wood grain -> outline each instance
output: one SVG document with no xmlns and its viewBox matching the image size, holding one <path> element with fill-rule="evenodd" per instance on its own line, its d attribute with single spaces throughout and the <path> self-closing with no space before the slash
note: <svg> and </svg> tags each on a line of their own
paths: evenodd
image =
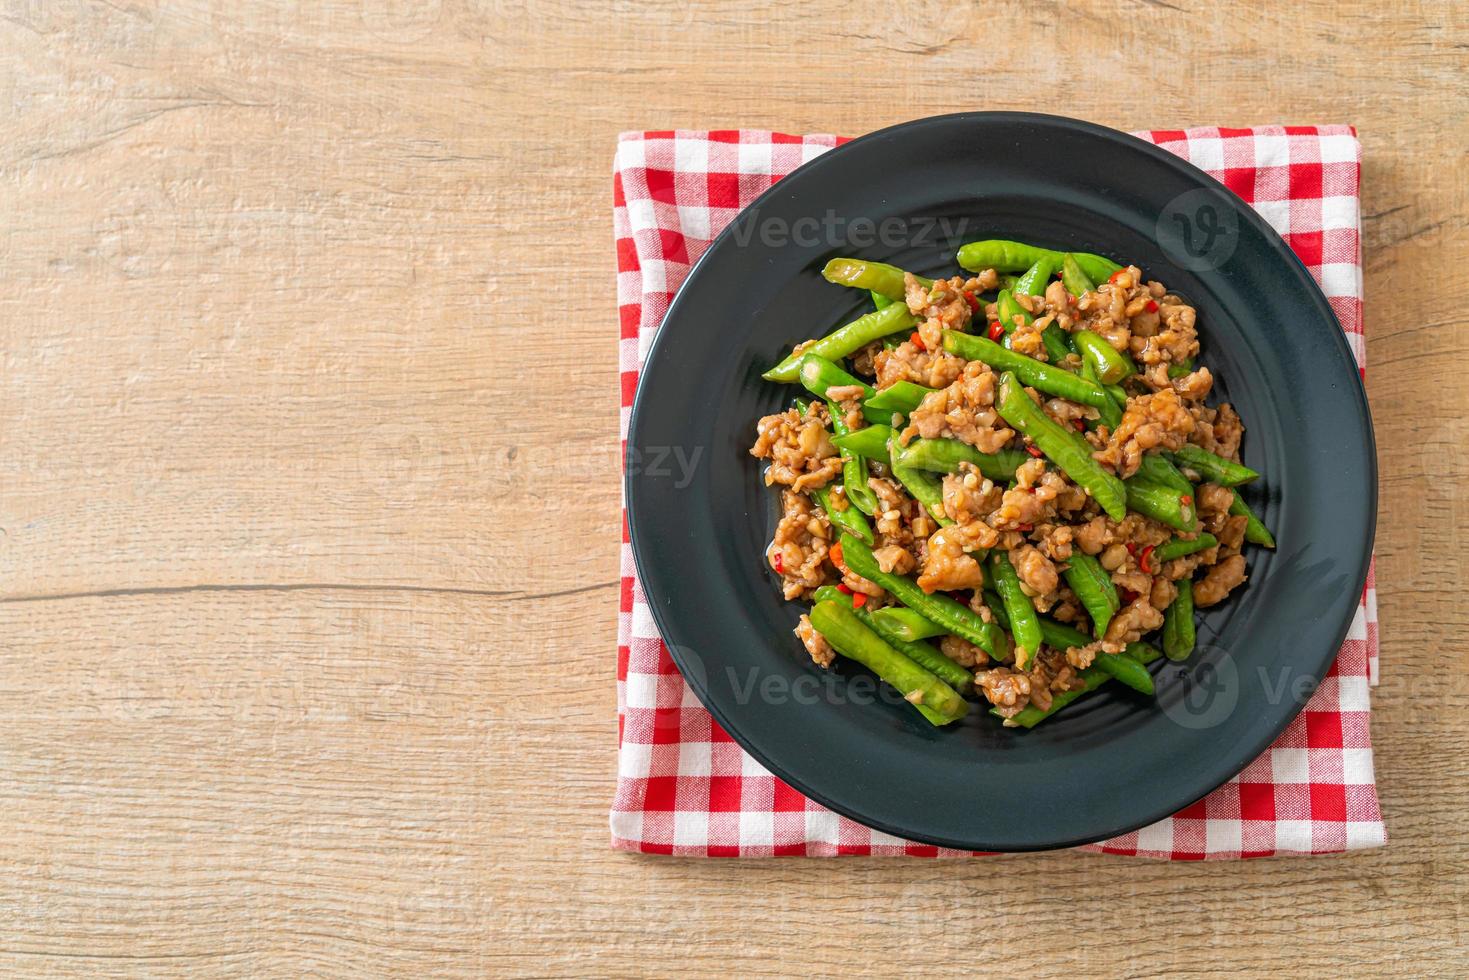
<svg viewBox="0 0 1469 980">
<path fill-rule="evenodd" d="M 9 974 L 775 975 L 1003 969 L 1033 975 L 1464 973 L 1469 862 L 1469 614 L 1455 587 L 1466 578 L 1469 248 L 1469 24 L 1454 3 L 897 2 L 886 5 L 465 0 L 233 3 L 216 0 L 10 0 L 0 6 L 0 360 L 0 969 Z M 611 146 L 621 128 L 741 126 L 854 134 L 917 115 L 982 107 L 1056 110 L 1124 128 L 1279 122 L 1354 122 L 1363 140 L 1369 384 L 1383 474 L 1378 544 L 1384 675 L 1372 719 L 1390 846 L 1345 857 L 1182 866 L 1066 854 L 945 863 L 887 860 L 728 862 L 640 859 L 608 850 L 606 820 L 614 769 L 613 661 L 618 537 L 616 337 L 609 207 Z"/>
</svg>

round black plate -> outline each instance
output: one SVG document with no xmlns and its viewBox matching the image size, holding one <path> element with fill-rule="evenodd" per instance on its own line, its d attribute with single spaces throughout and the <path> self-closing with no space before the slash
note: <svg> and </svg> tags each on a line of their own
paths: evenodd
<svg viewBox="0 0 1469 980">
<path fill-rule="evenodd" d="M 1035 114 L 975 113 L 923 119 L 877 132 L 824 154 L 775 185 L 720 235 L 681 288 L 647 359 L 632 415 L 626 483 L 633 550 L 657 625 L 689 684 L 722 726 L 764 766 L 808 796 L 862 823 L 907 839 L 977 850 L 1030 850 L 1088 843 L 1138 828 L 1183 808 L 1236 774 L 1285 728 L 1328 668 L 1347 631 L 1363 587 L 1374 529 L 1377 481 L 1373 435 L 1363 388 L 1344 336 L 1320 290 L 1280 238 L 1254 212 L 1201 171 L 1138 139 L 1088 123 Z M 1217 398 L 1232 401 L 1247 425 L 1243 460 L 1264 476 L 1246 495 L 1278 537 L 1278 552 L 1248 548 L 1250 582 L 1201 618 L 1198 650 L 1188 662 L 1157 667 L 1158 695 L 1148 699 L 1111 684 L 1030 731 L 1005 729 L 977 705 L 963 724 L 937 731 L 860 668 L 842 661 L 828 673 L 813 665 L 790 631 L 803 607 L 783 601 L 762 556 L 777 517 L 777 493 L 762 486 L 759 463 L 747 454 L 757 418 L 787 406 L 797 390 L 758 377 L 797 341 L 818 336 L 870 309 L 866 295 L 824 282 L 818 271 L 834 255 L 880 259 L 927 275 L 955 275 L 954 250 L 964 242 L 994 236 L 1094 252 L 1133 262 L 1197 305 L 1204 362 L 1215 372 Z"/>
</svg>

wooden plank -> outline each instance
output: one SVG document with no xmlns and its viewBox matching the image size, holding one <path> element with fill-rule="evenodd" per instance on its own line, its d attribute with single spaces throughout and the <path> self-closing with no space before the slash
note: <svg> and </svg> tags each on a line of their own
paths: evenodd
<svg viewBox="0 0 1469 980">
<path fill-rule="evenodd" d="M 1454 589 L 1466 577 L 1465 340 L 1469 27 L 1450 3 L 1031 4 L 641 3 L 598 9 L 559 0 L 85 3 L 14 4 L 1 17 L 0 130 L 0 756 L 0 969 L 43 973 L 751 974 L 971 971 L 1004 962 L 1039 977 L 1077 974 L 1465 972 L 1469 615 Z M 605 828 L 614 772 L 613 659 L 618 539 L 617 380 L 609 167 L 619 129 L 742 125 L 855 134 L 918 115 L 986 107 L 1061 112 L 1124 128 L 1277 122 L 1354 122 L 1363 141 L 1369 379 L 1383 478 L 1377 550 L 1384 646 L 1373 733 L 1391 845 L 1344 858 L 1181 866 L 1066 854 L 965 861 L 672 861 L 611 853 Z M 1065 923 L 1066 943 L 1037 942 L 1037 923 Z"/>
</svg>

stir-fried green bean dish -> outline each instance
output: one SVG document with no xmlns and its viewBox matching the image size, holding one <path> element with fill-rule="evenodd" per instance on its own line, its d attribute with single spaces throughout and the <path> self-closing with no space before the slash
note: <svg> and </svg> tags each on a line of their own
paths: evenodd
<svg viewBox="0 0 1469 980">
<path fill-rule="evenodd" d="M 791 408 L 759 419 L 751 455 L 765 462 L 764 483 L 780 487 L 782 514 L 766 556 L 786 599 L 811 604 L 794 631 L 815 663 L 826 668 L 842 655 L 872 670 L 935 726 L 957 722 L 980 698 L 1005 726 L 1030 728 L 1110 680 L 1152 696 L 1151 663 L 1162 657 L 1185 661 L 1195 649 L 1195 610 L 1220 603 L 1247 578 L 1246 544 L 1274 548 L 1274 538 L 1247 503 L 1259 493 L 1257 473 L 1239 462 L 1243 423 L 1229 403 L 1209 404 L 1215 378 L 1200 362 L 1195 308 L 1141 271 L 1097 255 L 991 239 L 964 245 L 956 257 L 965 274 L 931 280 L 879 262 L 836 257 L 823 270 L 828 282 L 869 293 L 876 308 L 823 336 L 799 344 L 763 377 L 795 386 Z"/>
</svg>

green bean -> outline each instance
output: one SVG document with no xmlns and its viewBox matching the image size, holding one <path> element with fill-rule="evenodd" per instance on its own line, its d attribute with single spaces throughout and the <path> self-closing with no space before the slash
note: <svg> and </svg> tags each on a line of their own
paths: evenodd
<svg viewBox="0 0 1469 980">
<path fill-rule="evenodd" d="M 1023 590 L 1018 575 L 1006 554 L 998 550 L 991 553 L 989 571 L 1010 623 L 1010 630 L 1015 642 L 1015 660 L 1017 668 L 1023 668 L 1038 655 L 1040 646 L 1044 642 L 1038 615 L 1031 599 Z"/>
<path fill-rule="evenodd" d="M 813 489 L 811 496 L 825 513 L 830 523 L 838 529 L 855 535 L 867 543 L 873 543 L 873 533 L 865 516 L 854 505 L 843 509 L 836 509 L 831 502 L 831 486 Z"/>
<path fill-rule="evenodd" d="M 1064 253 L 1018 242 L 1005 240 L 986 240 L 966 244 L 959 249 L 957 257 L 959 265 L 969 271 L 978 272 L 991 267 L 998 272 L 1018 272 L 1028 269 L 1043 255 L 1052 255 L 1059 264 Z M 1077 263 L 1092 281 L 1100 282 L 1105 280 L 1122 267 L 1108 258 L 1089 253 L 1073 253 Z"/>
<path fill-rule="evenodd" d="M 1199 528 L 1194 503 L 1184 503 L 1185 494 L 1180 494 L 1176 488 L 1155 484 L 1135 476 L 1124 481 L 1127 508 L 1181 531 L 1192 532 Z"/>
<path fill-rule="evenodd" d="M 1038 616 L 1043 643 L 1059 651 L 1085 646 L 1091 642 L 1091 638 L 1069 626 L 1043 616 Z M 982 595 L 996 623 L 1003 629 L 1009 632 L 1011 621 L 1005 609 L 1004 602 L 996 592 L 987 589 Z"/>
<path fill-rule="evenodd" d="M 1194 358 L 1188 358 L 1183 361 L 1169 366 L 1167 370 L 1167 376 L 1171 379 L 1175 379 L 1183 377 L 1191 373 L 1194 369 Z"/>
<path fill-rule="evenodd" d="M 885 295 L 874 290 L 869 292 L 873 302 L 875 310 L 880 310 L 894 303 L 895 300 Z"/>
<path fill-rule="evenodd" d="M 902 301 L 905 295 L 904 280 L 904 270 L 884 263 L 848 258 L 834 258 L 827 263 L 822 272 L 823 277 L 828 281 L 836 284 L 869 290 L 895 301 Z M 932 280 L 921 277 L 916 277 L 925 288 L 931 286 Z"/>
<path fill-rule="evenodd" d="M 867 397 L 864 407 L 883 411 L 889 413 L 898 412 L 906 415 L 912 413 L 926 396 L 935 390 L 905 380 L 898 382 Z"/>
<path fill-rule="evenodd" d="M 856 386 L 862 388 L 864 399 L 875 393 L 875 389 L 846 371 L 829 359 L 815 354 L 806 354 L 801 359 L 798 369 L 798 380 L 806 389 L 818 398 L 827 399 L 827 390 L 833 387 Z"/>
<path fill-rule="evenodd" d="M 1043 295 L 1052 277 L 1062 263 L 1060 257 L 1052 253 L 1038 258 L 1020 278 L 1014 292 L 1029 296 Z"/>
<path fill-rule="evenodd" d="M 1097 384 L 1106 391 L 1119 411 L 1108 413 L 1107 417 L 1097 420 L 1107 423 L 1115 428 L 1115 422 L 1120 422 L 1121 410 L 1126 408 L 1128 396 L 1125 390 L 1119 384 L 1104 384 L 1099 380 L 1093 363 L 1083 355 L 1079 354 L 1081 362 L 1079 372 L 1082 377 Z M 1110 423 L 1107 419 L 1115 419 Z"/>
<path fill-rule="evenodd" d="M 1077 253 L 1072 253 L 1080 268 L 1092 282 L 1099 284 L 1109 279 L 1115 273 L 1123 268 L 1120 264 L 1106 257 L 1089 253 Z"/>
<path fill-rule="evenodd" d="M 998 319 L 1004 331 L 1008 335 L 1013 333 L 1019 325 L 1027 325 L 1033 322 L 1033 316 L 1016 300 L 1010 288 L 999 291 L 996 301 L 996 311 Z"/>
<path fill-rule="evenodd" d="M 1224 486 L 1232 487 L 1255 480 L 1259 475 L 1256 471 L 1190 444 L 1172 453 L 1172 459 L 1177 465 L 1197 471 L 1205 480 Z"/>
<path fill-rule="evenodd" d="M 1004 346 L 1008 349 L 1011 343 L 1010 338 L 1019 326 L 1032 324 L 1034 317 L 1017 302 L 1010 291 L 1006 289 L 997 298 L 997 317 L 1005 333 Z M 1053 323 L 1042 332 L 1042 341 L 1045 346 L 1049 360 L 1058 366 L 1070 352 L 1070 348 L 1066 333 Z"/>
<path fill-rule="evenodd" d="M 900 463 L 905 467 L 943 473 L 958 472 L 960 462 L 969 462 L 976 466 L 983 476 L 998 483 L 1013 479 L 1016 469 L 1030 457 L 1020 450 L 1002 450 L 993 454 L 986 454 L 957 439 L 949 438 L 915 439 L 899 451 Z"/>
<path fill-rule="evenodd" d="M 1134 373 L 1136 369 L 1129 357 L 1117 351 L 1109 342 L 1099 335 L 1089 330 L 1080 330 L 1071 335 L 1083 358 L 1090 362 L 1098 380 L 1104 384 L 1115 384 Z"/>
<path fill-rule="evenodd" d="M 1156 568 L 1166 562 L 1217 546 L 1218 542 L 1214 535 L 1203 531 L 1195 539 L 1174 538 L 1155 549 L 1151 556 L 1151 564 Z"/>
<path fill-rule="evenodd" d="M 838 591 L 835 585 L 823 585 L 811 596 L 818 602 L 834 602 L 847 610 L 852 610 L 853 616 L 879 636 L 866 610 L 860 610 L 852 605 L 852 596 Z M 941 727 L 949 724 L 950 718 L 941 714 L 924 704 L 915 704 L 914 708 L 935 727 Z M 889 642 L 890 646 L 902 653 L 901 649 Z M 903 654 L 911 660 L 908 654 Z"/>
<path fill-rule="evenodd" d="M 1047 353 L 1048 360 L 1054 365 L 1061 366 L 1072 352 L 1072 347 L 1069 334 L 1052 322 L 1042 332 L 1042 341 Z"/>
<path fill-rule="evenodd" d="M 933 710 L 922 704 L 915 704 L 914 707 L 926 720 L 936 727 L 943 727 L 959 719 L 952 719 Z"/>
<path fill-rule="evenodd" d="M 908 468 L 900 458 L 896 432 L 889 436 L 889 453 L 891 473 L 902 485 L 928 512 L 940 526 L 947 526 L 954 523 L 943 508 L 941 481 L 926 471 Z"/>
<path fill-rule="evenodd" d="M 1110 576 L 1101 566 L 1097 559 L 1078 550 L 1074 549 L 1064 574 L 1067 582 L 1091 618 L 1096 639 L 1102 638 L 1113 615 L 1121 607 L 1120 599 Z"/>
<path fill-rule="evenodd" d="M 985 338 L 946 330 L 943 334 L 943 349 L 967 360 L 980 360 L 996 370 L 1013 372 L 1023 383 L 1047 394 L 1104 410 L 1117 411 L 1116 404 L 1102 387 L 1064 369 L 1006 349 Z"/>
<path fill-rule="evenodd" d="M 903 641 L 884 634 L 880 627 L 872 626 L 873 630 L 895 649 L 962 695 L 973 692 L 973 672 L 954 661 L 928 643 L 921 641 Z"/>
<path fill-rule="evenodd" d="M 1125 685 L 1144 694 L 1152 695 L 1156 692 L 1152 676 L 1145 667 L 1132 658 L 1124 654 L 1113 654 L 1099 651 L 1092 664 Z"/>
<path fill-rule="evenodd" d="M 849 450 L 838 448 L 843 458 L 843 486 L 846 497 L 861 513 L 869 517 L 874 516 L 878 503 L 875 493 L 868 484 L 868 469 L 866 461 L 862 456 Z M 839 435 L 850 431 L 843 420 L 839 418 L 839 411 L 831 410 L 833 432 Z"/>
<path fill-rule="evenodd" d="M 865 622 L 891 646 L 962 695 L 973 692 L 973 672 L 954 661 L 929 643 L 921 641 L 905 641 L 886 634 L 881 627 L 869 618 Z"/>
<path fill-rule="evenodd" d="M 1134 689 L 1150 694 L 1154 693 L 1151 676 L 1141 665 L 1152 661 L 1140 658 L 1144 644 L 1129 644 L 1122 655 L 1099 653 L 1092 663 L 1111 677 L 1115 677 Z M 1044 643 L 1048 646 L 1063 653 L 1068 650 L 1087 646 L 1091 639 L 1077 630 L 1044 617 L 1039 617 Z M 986 592 L 985 599 L 996 619 L 1008 629 L 1010 619 L 1002 610 L 1003 602 L 992 593 Z"/>
<path fill-rule="evenodd" d="M 928 620 L 914 610 L 899 606 L 892 606 L 872 611 L 876 621 L 882 624 L 885 630 L 902 639 L 915 641 L 946 634 L 946 630 Z"/>
<path fill-rule="evenodd" d="M 861 540 L 850 535 L 843 535 L 840 542 L 843 562 L 851 572 L 886 589 L 899 601 L 949 632 L 979 646 L 995 661 L 1004 661 L 1009 652 L 1004 632 L 995 624 L 986 622 L 969 608 L 942 593 L 927 593 L 911 578 L 882 570 L 868 547 Z"/>
<path fill-rule="evenodd" d="M 986 585 L 984 590 L 981 594 L 985 604 L 990 610 L 997 624 L 1008 632 L 1009 626 L 1008 618 L 1004 615 L 1003 603 L 999 596 L 992 591 L 992 585 L 989 581 L 989 577 L 986 572 Z"/>
<path fill-rule="evenodd" d="M 1098 667 L 1090 667 L 1077 674 L 1084 686 L 1078 689 L 1068 690 L 1053 693 L 1050 707 L 1043 710 L 1031 704 L 1007 720 L 1007 726 L 1031 728 L 1084 695 L 1091 692 L 1113 678 Z M 989 712 L 997 717 L 1004 717 L 997 708 L 991 708 Z"/>
<path fill-rule="evenodd" d="M 1059 426 L 1061 429 L 1079 450 L 1089 458 L 1095 450 L 1093 446 L 1087 440 L 1085 435 L 1081 432 L 1072 430 L 1069 426 Z"/>
<path fill-rule="evenodd" d="M 1099 414 L 1099 422 L 1108 426 L 1109 430 L 1115 430 L 1121 422 L 1123 411 L 1123 407 L 1119 405 L 1113 396 L 1103 388 L 1107 395 L 1106 403 L 1096 406 Z"/>
<path fill-rule="evenodd" d="M 1027 707 L 1010 719 L 1007 724 L 1028 729 L 1053 715 L 1074 701 L 1112 679 L 1111 675 L 1094 665 L 1080 672 L 1079 676 L 1084 685 L 1081 689 L 1056 692 L 1048 709 L 1042 710 L 1032 705 Z M 1145 666 L 1162 655 L 1148 644 L 1134 643 L 1127 646 L 1125 655 Z M 997 709 L 992 708 L 990 713 L 998 717 L 1003 717 Z"/>
<path fill-rule="evenodd" d="M 884 614 L 907 613 L 917 618 L 917 613 L 902 607 L 890 607 L 874 610 L 856 607 L 852 596 L 841 592 L 834 585 L 820 586 L 814 593 L 815 601 L 834 601 L 847 608 L 851 608 L 859 620 L 875 632 L 896 650 L 962 694 L 972 692 L 973 673 L 927 643 L 905 638 L 888 625 L 890 620 L 882 618 Z"/>
<path fill-rule="evenodd" d="M 867 483 L 869 475 L 866 460 L 855 454 L 843 452 L 843 490 L 849 502 L 862 514 L 868 517 L 874 517 L 878 503 L 876 496 Z"/>
<path fill-rule="evenodd" d="M 847 500 L 855 506 L 860 513 L 869 517 L 874 515 L 877 505 L 876 495 L 868 485 L 868 471 L 865 459 L 853 451 L 837 446 L 843 459 L 843 487 Z M 838 406 L 827 402 L 835 443 L 837 438 L 847 436 L 850 432 Z M 808 400 L 797 398 L 796 403 L 804 417 Z"/>
<path fill-rule="evenodd" d="M 969 271 L 979 272 L 992 267 L 998 272 L 1018 272 L 1028 269 L 1043 254 L 1049 250 L 1019 242 L 995 239 L 969 243 L 958 249 L 957 260 L 959 265 Z"/>
<path fill-rule="evenodd" d="M 1194 495 L 1194 487 L 1184 474 L 1163 455 L 1150 453 L 1143 455 L 1136 477 L 1145 481 L 1176 489 L 1183 494 Z"/>
<path fill-rule="evenodd" d="M 1065 258 L 1059 256 L 1044 256 L 1036 260 L 1015 283 L 1015 293 L 1025 295 L 1044 295 L 1050 284 L 1050 277 L 1056 274 Z M 1050 323 L 1040 334 L 1040 342 L 1046 346 L 1046 359 L 1058 367 L 1072 351 L 1071 336 L 1054 323 Z M 1024 323 L 1031 323 L 1030 314 L 1026 313 Z"/>
<path fill-rule="evenodd" d="M 891 465 L 888 449 L 888 443 L 892 430 L 888 425 L 871 425 L 863 428 L 836 435 L 831 441 L 840 450 L 847 451 L 863 458 L 878 461 L 887 466 Z"/>
<path fill-rule="evenodd" d="M 1145 666 L 1159 659 L 1163 654 L 1150 644 L 1143 642 L 1128 643 L 1124 653 Z"/>
<path fill-rule="evenodd" d="M 1080 364 L 1077 372 L 1082 378 L 1099 386 L 1105 388 L 1101 383 L 1097 375 L 1094 365 L 1083 354 L 1080 358 Z"/>
<path fill-rule="evenodd" d="M 1051 278 L 1064 260 L 1060 257 L 1041 257 L 1018 279 L 1015 289 L 1016 293 L 1031 296 L 1043 296 Z M 1069 334 L 1053 322 L 1042 331 L 1042 342 L 1045 347 L 1049 361 L 1059 367 L 1072 351 L 1072 342 Z M 1027 313 L 1025 323 L 1033 322 Z"/>
<path fill-rule="evenodd" d="M 1089 445 L 1085 450 L 1078 443 L 1077 434 L 1064 429 L 1046 415 L 1028 396 L 1014 373 L 1006 371 L 1002 377 L 996 403 L 997 411 L 1008 424 L 1030 439 L 1045 456 L 1099 503 L 1109 516 L 1119 522 L 1126 517 L 1128 490 L 1117 477 L 1103 469 L 1091 456 Z"/>
<path fill-rule="evenodd" d="M 1074 253 L 1067 253 L 1063 256 L 1061 268 L 1063 284 L 1072 295 L 1078 298 L 1096 289 L 1096 285 L 1081 268 Z"/>
<path fill-rule="evenodd" d="M 1070 649 L 1083 647 L 1092 643 L 1092 638 L 1074 628 L 1058 622 L 1047 617 L 1039 617 L 1044 644 L 1056 650 L 1064 652 Z M 1004 610 L 1002 601 L 996 593 L 986 590 L 983 594 L 984 600 L 1001 629 L 1009 629 L 1009 619 Z M 1127 650 L 1130 654 L 1135 646 L 1145 646 L 1141 644 L 1128 644 Z M 1143 663 L 1152 662 L 1144 659 Z"/>
<path fill-rule="evenodd" d="M 1121 415 L 1121 408 L 1115 405 L 1107 411 L 1098 408 L 1098 417 L 1094 419 L 1084 419 L 1083 423 L 1087 431 L 1095 431 L 1100 426 L 1106 423 L 1112 430 L 1120 423 Z M 1082 356 L 1079 371 L 1080 377 L 1103 388 L 1115 404 L 1116 400 L 1107 386 L 1103 386 L 1098 379 L 1093 366 L 1086 358 Z"/>
<path fill-rule="evenodd" d="M 812 604 L 823 601 L 835 601 L 855 609 L 852 605 L 851 595 L 843 592 L 835 585 L 828 584 L 817 587 L 812 594 Z"/>
<path fill-rule="evenodd" d="M 1187 659 L 1194 649 L 1196 637 L 1194 619 L 1194 606 L 1191 580 L 1186 577 L 1177 581 L 1178 595 L 1165 611 L 1163 630 L 1163 643 L 1165 653 L 1169 660 L 1178 661 Z"/>
<path fill-rule="evenodd" d="M 813 628 L 824 636 L 835 651 L 864 665 L 900 692 L 911 703 L 923 705 L 948 722 L 957 721 L 967 713 L 968 705 L 951 687 L 903 655 L 857 618 L 853 610 L 830 600 L 817 603 L 811 610 L 810 619 Z"/>
<path fill-rule="evenodd" d="M 998 278 L 998 290 L 1012 291 L 1019 279 L 1019 274 L 1001 274 Z"/>
<path fill-rule="evenodd" d="M 793 382 L 797 380 L 801 357 L 805 354 L 815 354 L 833 361 L 848 356 L 869 342 L 899 331 L 911 330 L 915 321 L 905 305 L 895 303 L 883 309 L 867 314 L 827 335 L 801 351 L 792 353 L 761 376 L 766 380 L 782 382 Z"/>
<path fill-rule="evenodd" d="M 810 407 L 813 402 L 813 399 L 803 396 L 799 396 L 793 400 L 793 406 L 797 411 L 800 416 L 804 419 L 809 415 Z"/>
<path fill-rule="evenodd" d="M 1237 489 L 1233 489 L 1234 497 L 1229 509 L 1231 515 L 1245 516 L 1247 520 L 1245 535 L 1246 540 L 1267 548 L 1275 548 L 1276 544 L 1273 535 L 1248 505 L 1244 501 Z"/>
</svg>

